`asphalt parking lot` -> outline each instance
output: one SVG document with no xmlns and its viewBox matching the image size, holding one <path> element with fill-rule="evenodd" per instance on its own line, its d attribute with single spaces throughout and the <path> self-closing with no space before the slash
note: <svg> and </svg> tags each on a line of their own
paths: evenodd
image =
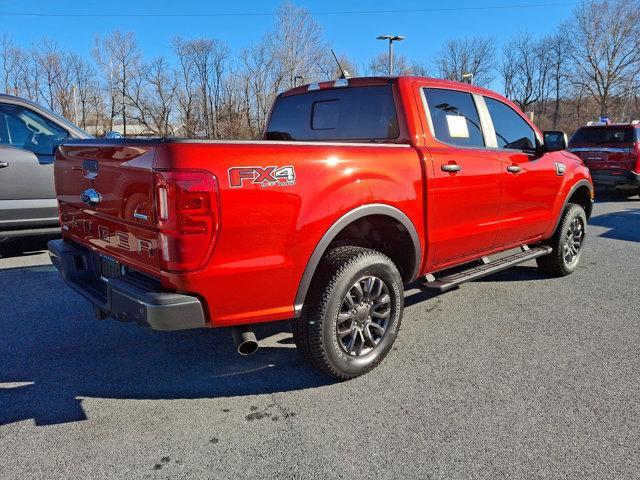
<svg viewBox="0 0 640 480">
<path fill-rule="evenodd" d="M 43 251 L 45 241 L 27 241 L 0 246 L 0 479 L 38 478 L 438 478 L 640 478 L 640 199 L 597 202 L 581 267 L 573 276 L 552 280 L 538 273 L 533 262 L 440 295 L 412 290 L 407 292 L 408 307 L 396 347 L 380 367 L 364 377 L 345 383 L 327 381 L 305 365 L 291 343 L 287 324 L 264 326 L 260 331 L 262 349 L 246 360 L 236 355 L 227 330 L 158 333 L 130 324 L 94 320 L 88 304 L 64 284 Z"/>
</svg>

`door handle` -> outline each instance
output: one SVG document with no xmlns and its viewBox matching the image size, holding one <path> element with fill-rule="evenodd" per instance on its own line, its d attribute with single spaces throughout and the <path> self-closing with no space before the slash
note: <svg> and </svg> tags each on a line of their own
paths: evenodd
<svg viewBox="0 0 640 480">
<path fill-rule="evenodd" d="M 441 165 L 441 170 L 447 172 L 451 173 L 455 173 L 461 170 L 462 168 L 460 165 L 456 164 L 445 164 Z"/>
<path fill-rule="evenodd" d="M 521 167 L 520 167 L 516 165 L 512 165 L 507 167 L 507 171 L 511 173 L 518 173 L 522 170 Z"/>
<path fill-rule="evenodd" d="M 0 168 L 5 168 L 9 166 L 8 162 L 0 161 Z"/>
</svg>

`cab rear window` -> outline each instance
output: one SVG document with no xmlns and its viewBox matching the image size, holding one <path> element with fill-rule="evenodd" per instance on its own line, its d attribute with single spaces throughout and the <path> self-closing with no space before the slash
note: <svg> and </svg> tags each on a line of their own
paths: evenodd
<svg viewBox="0 0 640 480">
<path fill-rule="evenodd" d="M 633 127 L 623 127 L 596 126 L 592 127 L 583 127 L 578 129 L 570 139 L 569 145 L 582 144 L 628 143 L 636 141 Z"/>
<path fill-rule="evenodd" d="M 278 98 L 275 103 L 265 136 L 270 140 L 327 141 L 331 140 L 350 141 L 393 140 L 399 137 L 398 118 L 391 86 L 370 86 L 368 87 L 353 87 L 319 90 L 297 95 Z"/>
</svg>

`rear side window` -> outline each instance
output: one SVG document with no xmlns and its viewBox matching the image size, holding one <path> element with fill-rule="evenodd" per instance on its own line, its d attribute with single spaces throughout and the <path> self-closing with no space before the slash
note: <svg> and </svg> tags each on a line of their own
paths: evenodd
<svg viewBox="0 0 640 480">
<path fill-rule="evenodd" d="M 465 147 L 485 147 L 479 116 L 471 94 L 453 90 L 425 88 L 424 92 L 430 116 L 435 138 L 450 145 Z"/>
<path fill-rule="evenodd" d="M 360 141 L 397 139 L 399 135 L 398 119 L 391 86 L 372 86 L 370 87 L 350 87 L 315 91 L 302 94 L 278 98 L 273 109 L 265 137 L 271 140 L 297 140 L 301 141 L 348 140 Z"/>
<path fill-rule="evenodd" d="M 487 108 L 492 120 L 496 134 L 498 147 L 506 149 L 529 150 L 535 149 L 536 143 L 536 136 L 534 131 L 531 127 L 519 114 L 506 104 L 492 98 L 485 97 Z"/>
<path fill-rule="evenodd" d="M 631 143 L 635 141 L 633 127 L 621 127 L 599 126 L 592 127 L 582 127 L 577 130 L 571 138 L 569 143 L 570 145 L 582 143 L 596 144 L 617 143 Z"/>
</svg>

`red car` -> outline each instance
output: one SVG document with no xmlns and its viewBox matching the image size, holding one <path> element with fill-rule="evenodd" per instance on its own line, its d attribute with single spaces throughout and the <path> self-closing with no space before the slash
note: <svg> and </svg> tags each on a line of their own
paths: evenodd
<svg viewBox="0 0 640 480">
<path fill-rule="evenodd" d="M 569 150 L 579 156 L 590 170 L 596 187 L 608 190 L 615 190 L 627 196 L 632 196 L 640 194 L 640 121 L 636 120 L 628 124 L 591 124 L 579 128 L 569 140 Z"/>
<path fill-rule="evenodd" d="M 388 353 L 398 333 L 403 311 L 403 285 L 416 281 L 442 291 L 534 258 L 541 269 L 555 276 L 574 272 L 581 258 L 585 229 L 592 207 L 593 189 L 589 172 L 580 159 L 564 150 L 567 137 L 559 131 L 542 134 L 512 103 L 494 92 L 461 83 L 417 77 L 343 79 L 299 87 L 277 96 L 262 141 L 145 140 L 105 139 L 66 142 L 57 152 L 54 174 L 64 239 L 48 243 L 52 259 L 66 281 L 93 304 L 98 316 L 138 322 L 160 330 L 233 326 L 240 353 L 250 353 L 258 346 L 248 325 L 293 318 L 294 339 L 304 356 L 322 371 L 341 380 L 359 376 L 377 365 Z M 488 256 L 514 249 L 493 262 Z"/>
</svg>

